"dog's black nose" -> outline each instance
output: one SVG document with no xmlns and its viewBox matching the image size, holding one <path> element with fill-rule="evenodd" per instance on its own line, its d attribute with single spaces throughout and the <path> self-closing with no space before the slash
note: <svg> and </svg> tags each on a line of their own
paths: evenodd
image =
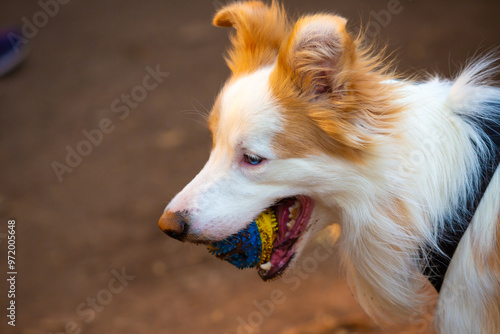
<svg viewBox="0 0 500 334">
<path fill-rule="evenodd" d="M 171 237 L 183 242 L 187 235 L 189 218 L 187 212 L 172 212 L 168 210 L 164 212 L 159 221 L 159 226 L 162 230 L 165 233 Z"/>
</svg>

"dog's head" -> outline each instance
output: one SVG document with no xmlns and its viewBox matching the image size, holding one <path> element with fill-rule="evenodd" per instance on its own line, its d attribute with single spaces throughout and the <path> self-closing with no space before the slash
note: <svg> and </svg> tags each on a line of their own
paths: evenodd
<svg viewBox="0 0 500 334">
<path fill-rule="evenodd" d="M 209 126 L 214 141 L 209 160 L 201 171 L 168 205 L 160 221 L 160 226 L 165 233 L 179 240 L 200 243 L 221 240 L 243 229 L 268 207 L 274 207 L 278 221 L 278 234 L 271 257 L 271 267 L 260 271 L 262 278 L 268 279 L 280 275 L 301 250 L 313 233 L 336 219 L 337 207 L 352 199 L 352 188 L 359 175 L 359 166 L 366 166 L 376 130 L 386 119 L 374 117 L 378 111 L 361 106 L 364 100 L 369 106 L 370 99 L 382 99 L 383 93 L 368 89 L 371 84 L 367 74 L 375 67 L 357 52 L 356 44 L 346 31 L 346 20 L 336 15 L 316 15 L 301 17 L 292 26 L 279 5 L 266 6 L 258 1 L 234 3 L 221 9 L 214 18 L 214 25 L 236 28 L 227 60 L 232 74 L 218 96 L 209 117 Z M 385 116 L 390 115 L 389 110 L 384 110 Z M 362 90 L 366 96 L 358 97 Z"/>
</svg>

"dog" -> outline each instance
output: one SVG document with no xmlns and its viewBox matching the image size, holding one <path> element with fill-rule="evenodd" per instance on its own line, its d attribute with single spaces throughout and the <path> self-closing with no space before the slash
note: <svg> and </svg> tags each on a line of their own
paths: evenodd
<svg viewBox="0 0 500 334">
<path fill-rule="evenodd" d="M 170 236 L 182 241 L 204 244 L 223 239 L 243 229 L 268 207 L 287 214 L 293 208 L 299 208 L 292 227 L 286 214 L 279 214 L 278 227 L 282 242 L 273 245 L 270 263 L 258 270 L 264 281 L 280 276 L 293 265 L 314 233 L 335 222 L 341 226 L 341 235 L 337 244 L 354 296 L 367 313 L 375 319 L 407 319 L 428 304 L 431 284 L 439 294 L 435 312 L 435 326 L 440 333 L 500 333 L 500 175 L 498 171 L 500 138 L 500 89 L 493 86 L 491 79 L 495 74 L 495 56 L 489 55 L 472 61 L 453 81 L 433 77 L 420 82 L 400 77 L 384 59 L 363 41 L 362 34 L 355 36 L 346 30 L 346 19 L 334 14 L 306 15 L 292 21 L 278 3 L 265 4 L 259 1 L 233 2 L 219 9 L 213 20 L 214 26 L 235 28 L 226 60 L 232 73 L 217 98 L 207 120 L 214 142 L 208 161 L 200 172 L 167 206 L 159 222 L 160 228 Z"/>
</svg>

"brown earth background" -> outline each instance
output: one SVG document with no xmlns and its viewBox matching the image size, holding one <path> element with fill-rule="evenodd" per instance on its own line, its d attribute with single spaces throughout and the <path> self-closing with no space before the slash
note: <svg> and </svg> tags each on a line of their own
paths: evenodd
<svg viewBox="0 0 500 334">
<path fill-rule="evenodd" d="M 0 80 L 0 332 L 25 334 L 72 333 L 176 333 L 261 333 L 294 334 L 384 333 L 362 311 L 350 294 L 334 253 L 320 259 L 312 255 L 318 244 L 312 244 L 302 271 L 286 280 L 263 283 L 254 270 L 241 271 L 212 257 L 203 247 L 184 245 L 165 236 L 158 228 L 157 221 L 167 203 L 203 166 L 211 147 L 210 136 L 199 113 L 209 110 L 218 90 L 229 73 L 221 56 L 228 45 L 227 30 L 211 27 L 211 16 L 221 3 L 217 1 L 98 1 L 68 0 L 28 41 L 30 53 L 20 68 Z M 438 1 L 400 0 L 399 12 L 380 22 L 380 15 L 393 1 L 286 0 L 285 4 L 292 16 L 307 12 L 332 11 L 349 18 L 351 30 L 372 21 L 371 31 L 397 58 L 399 71 L 409 74 L 439 73 L 444 76 L 452 76 L 474 53 L 500 45 L 500 1 Z M 82 131 L 96 129 L 106 117 L 114 129 L 69 173 L 59 181 L 51 166 L 54 161 L 64 163 L 68 145 L 74 149 L 85 138 Z M 16 219 L 17 236 L 16 327 L 7 326 L 7 219 Z M 170 74 L 124 117 L 110 111 L 113 102 L 142 84 L 148 66 Z M 38 13 L 43 10 L 38 1 L 2 0 L 0 4 L 0 26 L 21 25 L 43 19 Z M 409 325 L 387 326 L 385 333 L 426 333 L 430 317 L 412 318 Z M 112 277 L 123 270 L 128 275 L 123 284 Z"/>
</svg>

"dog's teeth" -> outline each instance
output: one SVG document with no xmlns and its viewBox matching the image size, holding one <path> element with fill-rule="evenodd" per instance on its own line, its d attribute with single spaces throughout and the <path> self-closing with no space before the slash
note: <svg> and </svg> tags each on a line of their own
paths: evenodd
<svg viewBox="0 0 500 334">
<path fill-rule="evenodd" d="M 296 218 L 297 218 L 298 214 L 298 209 L 291 211 L 288 217 L 288 219 L 293 220 Z"/>
<path fill-rule="evenodd" d="M 301 206 L 301 204 L 299 200 L 296 200 L 289 208 L 289 214 L 288 218 L 291 219 L 295 219 L 298 215 L 299 210 Z"/>
<path fill-rule="evenodd" d="M 269 271 L 271 268 L 271 262 L 269 261 L 265 263 L 260 265 L 260 268 L 266 271 Z"/>
<path fill-rule="evenodd" d="M 290 230 L 294 227 L 295 223 L 295 220 L 293 219 L 286 224 L 286 225 L 289 230 Z"/>
</svg>

